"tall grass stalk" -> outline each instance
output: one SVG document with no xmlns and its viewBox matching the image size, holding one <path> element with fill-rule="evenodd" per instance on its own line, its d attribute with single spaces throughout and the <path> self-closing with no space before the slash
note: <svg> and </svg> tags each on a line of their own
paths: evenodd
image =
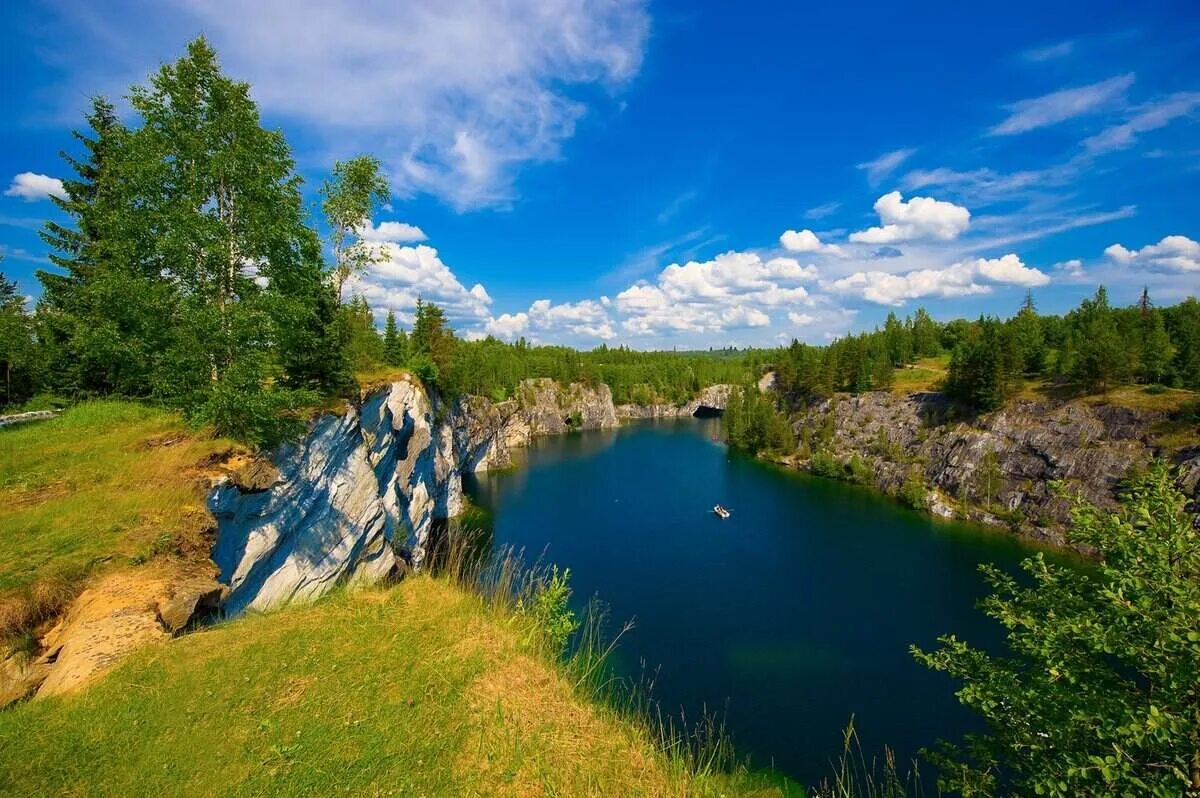
<svg viewBox="0 0 1200 798">
<path fill-rule="evenodd" d="M 885 747 L 881 760 L 873 756 L 868 760 L 856 731 L 853 715 L 843 733 L 843 746 L 839 758 L 833 765 L 834 774 L 832 780 L 825 780 L 814 791 L 815 798 L 923 798 L 924 794 L 917 761 L 912 761 L 910 770 L 903 778 L 899 773 L 894 753 L 890 748 Z"/>
</svg>

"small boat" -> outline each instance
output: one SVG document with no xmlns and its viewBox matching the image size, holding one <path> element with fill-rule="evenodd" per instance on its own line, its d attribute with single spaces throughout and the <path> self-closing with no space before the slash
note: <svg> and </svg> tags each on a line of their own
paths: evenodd
<svg viewBox="0 0 1200 798">
<path fill-rule="evenodd" d="M 730 517 L 730 512 L 725 508 L 718 504 L 713 507 L 713 511 L 719 518 L 726 519 Z"/>
</svg>

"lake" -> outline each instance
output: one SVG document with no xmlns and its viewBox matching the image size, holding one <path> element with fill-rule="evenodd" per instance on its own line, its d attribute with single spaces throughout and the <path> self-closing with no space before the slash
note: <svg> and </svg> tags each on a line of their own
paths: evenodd
<svg viewBox="0 0 1200 798">
<path fill-rule="evenodd" d="M 908 646 L 932 647 L 938 635 L 951 632 L 990 649 L 1001 645 L 1001 630 L 974 607 L 987 590 L 976 566 L 989 561 L 1011 570 L 1034 549 L 1006 534 L 930 519 L 869 489 L 789 472 L 731 452 L 720 441 L 720 419 L 638 422 L 618 429 L 538 439 L 512 471 L 479 475 L 467 485 L 472 499 L 490 513 L 495 540 L 570 569 L 577 606 L 595 594 L 610 607 L 613 627 L 632 617 L 637 627 L 622 638 L 615 668 L 633 678 L 656 672 L 654 693 L 667 713 L 695 718 L 706 708 L 723 713 L 738 752 L 810 785 L 827 776 L 851 715 L 868 754 L 891 745 L 901 763 L 940 737 L 952 739 L 979 727 L 973 715 L 956 702 L 952 680 L 913 661 Z M 730 519 L 720 520 L 710 510 L 717 502 L 732 510 Z"/>
</svg>

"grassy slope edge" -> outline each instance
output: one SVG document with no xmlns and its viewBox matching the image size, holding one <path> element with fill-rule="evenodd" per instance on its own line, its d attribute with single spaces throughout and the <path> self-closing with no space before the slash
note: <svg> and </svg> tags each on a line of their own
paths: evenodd
<svg viewBox="0 0 1200 798">
<path fill-rule="evenodd" d="M 529 644 L 525 619 L 496 609 L 446 580 L 416 575 L 392 587 L 340 591 L 314 605 L 237 619 L 140 652 L 82 694 L 23 703 L 0 715 L 0 792 L 10 794 L 115 795 L 260 795 L 341 794 L 364 795 L 779 795 L 778 789 L 746 773 L 697 777 L 657 746 L 651 734 L 624 714 L 581 694 L 561 670 Z"/>
<path fill-rule="evenodd" d="M 206 559 L 212 520 L 205 507 L 209 465 L 239 448 L 230 441 L 188 428 L 177 414 L 138 403 L 115 400 L 98 400 L 79 403 L 54 419 L 0 429 L 0 637 L 8 637 L 56 614 L 98 570 L 125 567 L 164 554 L 186 559 Z"/>
</svg>

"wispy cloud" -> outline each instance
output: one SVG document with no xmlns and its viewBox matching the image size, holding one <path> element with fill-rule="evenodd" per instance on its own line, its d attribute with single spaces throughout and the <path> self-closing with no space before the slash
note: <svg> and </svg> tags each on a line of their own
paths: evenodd
<svg viewBox="0 0 1200 798">
<path fill-rule="evenodd" d="M 682 193 L 671 200 L 658 214 L 656 219 L 659 224 L 665 224 L 680 213 L 684 208 L 699 196 L 699 191 L 694 189 Z"/>
<path fill-rule="evenodd" d="M 876 186 L 915 153 L 915 149 L 909 148 L 902 148 L 885 153 L 872 160 L 857 164 L 856 168 L 865 172 L 869 183 L 872 187 Z"/>
<path fill-rule="evenodd" d="M 1127 148 L 1134 144 L 1139 134 L 1162 128 L 1177 119 L 1192 114 L 1200 105 L 1200 92 L 1178 92 L 1156 101 L 1139 106 L 1125 122 L 1107 128 L 1098 134 L 1087 139 L 1083 143 L 1085 149 L 1092 155 Z"/>
<path fill-rule="evenodd" d="M 837 212 L 841 206 L 841 202 L 830 202 L 807 209 L 803 214 L 804 218 L 812 220 L 821 220 Z"/>
<path fill-rule="evenodd" d="M 1069 56 L 1075 50 L 1075 42 L 1071 40 L 1065 40 L 1056 43 L 1027 50 L 1020 54 L 1023 59 L 1030 62 L 1039 63 Z"/>
<path fill-rule="evenodd" d="M 1135 74 L 1129 73 L 1085 86 L 1064 89 L 1038 97 L 1020 101 L 1006 106 L 1010 113 L 1006 119 L 989 131 L 990 135 L 998 136 L 1018 134 L 1049 126 L 1112 107 L 1124 98 L 1125 93 L 1134 82 Z"/>
<path fill-rule="evenodd" d="M 1127 205 L 1112 211 L 1064 212 L 1049 216 L 1036 217 L 1026 213 L 1016 213 L 1009 216 L 977 219 L 977 226 L 986 227 L 991 226 L 997 231 L 990 236 L 972 242 L 963 248 L 964 252 L 988 251 L 1018 243 L 1043 238 L 1078 228 L 1098 225 L 1134 216 L 1137 212 L 1137 205 Z"/>
<path fill-rule="evenodd" d="M 687 232 L 680 236 L 648 245 L 629 255 L 616 267 L 597 278 L 599 282 L 609 284 L 616 283 L 623 284 L 645 277 L 661 269 L 668 258 L 687 260 L 693 257 L 703 247 L 724 240 L 724 235 L 709 235 L 709 227 L 701 227 Z"/>
<path fill-rule="evenodd" d="M 356 0 L 332 4 L 315 0 L 266 0 L 240 4 L 195 0 L 148 4 L 116 0 L 101 4 L 65 0 L 54 30 L 74 43 L 69 52 L 48 47 L 73 78 L 63 92 L 73 98 L 111 89 L 118 80 L 140 79 L 159 59 L 179 51 L 181 32 L 203 31 L 217 49 L 229 73 L 252 83 L 254 96 L 268 113 L 309 124 L 316 135 L 314 148 L 325 147 L 332 158 L 369 149 L 382 158 L 399 196 L 430 192 L 458 210 L 511 204 L 517 195 L 515 182 L 523 165 L 555 160 L 589 108 L 582 94 L 593 104 L 619 92 L 640 70 L 651 23 L 643 0 L 582 3 L 575 0 L 515 0 L 498 4 L 465 0 L 375 2 Z"/>
</svg>

